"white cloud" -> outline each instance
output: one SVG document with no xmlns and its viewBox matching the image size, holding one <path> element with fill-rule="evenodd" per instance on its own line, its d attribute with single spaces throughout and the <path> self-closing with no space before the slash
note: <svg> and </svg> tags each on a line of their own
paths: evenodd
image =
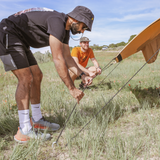
<svg viewBox="0 0 160 160">
<path fill-rule="evenodd" d="M 155 10 L 150 12 L 137 14 L 129 14 L 123 17 L 115 18 L 117 17 L 113 18 L 108 18 L 107 20 L 111 22 L 111 21 L 114 22 L 112 21 L 117 22 L 124 22 L 133 20 L 137 21 L 144 20 L 142 21 L 147 20 L 151 20 L 160 18 L 159 17 L 159 9 L 155 9 Z"/>
<path fill-rule="evenodd" d="M 88 37 L 91 40 L 90 45 L 96 44 L 103 45 L 108 45 L 112 43 L 116 43 L 123 42 L 121 41 L 127 42 L 131 35 L 136 34 L 137 34 L 143 30 L 143 28 L 141 27 L 133 28 L 123 29 L 125 28 L 120 28 L 116 27 L 118 28 L 107 27 L 106 29 L 95 30 L 92 32 L 85 32 L 84 36 Z M 73 41 L 71 38 L 70 42 L 70 46 L 72 46 L 73 47 L 78 45 L 79 43 L 79 41 Z"/>
</svg>

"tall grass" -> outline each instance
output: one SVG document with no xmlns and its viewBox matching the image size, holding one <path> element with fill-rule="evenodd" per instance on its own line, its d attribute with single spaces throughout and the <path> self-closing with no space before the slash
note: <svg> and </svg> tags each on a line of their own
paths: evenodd
<svg viewBox="0 0 160 160">
<path fill-rule="evenodd" d="M 52 144 L 57 138 L 61 130 L 51 133 L 52 137 L 50 141 L 43 142 L 39 140 L 37 141 L 31 141 L 23 146 L 13 141 L 13 136 L 16 134 L 18 126 L 18 119 L 17 108 L 14 96 L 17 81 L 11 72 L 6 73 L 4 72 L 0 61 L 0 103 L 0 159 L 56 159 L 56 160 L 63 159 L 90 160 L 115 159 L 119 160 L 150 159 L 160 159 L 160 125 L 159 94 L 160 88 L 159 84 L 160 68 L 159 64 L 160 60 L 159 57 L 153 64 L 147 65 L 118 93 L 112 101 L 109 101 L 145 62 L 141 52 L 140 52 L 122 61 L 118 67 L 99 85 L 99 84 L 116 65 L 113 65 L 93 80 L 93 84 L 85 90 L 85 96 L 77 106 L 59 140 L 58 145 L 54 145 L 52 149 Z M 42 84 L 42 93 L 41 97 L 42 111 L 47 120 L 58 123 L 63 127 L 67 118 L 76 102 L 70 95 L 68 90 L 60 79 L 54 67 L 53 62 L 49 62 L 45 63 L 41 63 L 40 67 L 44 74 Z M 115 57 L 117 53 L 105 52 L 94 52 L 102 68 L 113 58 Z M 78 87 L 81 81 L 77 80 L 74 84 Z M 91 120 L 91 121 L 87 126 L 84 125 Z M 85 126 L 85 127 L 79 134 L 79 131 Z M 91 62 L 87 65 L 90 66 Z M 77 136 L 73 138 L 76 134 Z"/>
</svg>

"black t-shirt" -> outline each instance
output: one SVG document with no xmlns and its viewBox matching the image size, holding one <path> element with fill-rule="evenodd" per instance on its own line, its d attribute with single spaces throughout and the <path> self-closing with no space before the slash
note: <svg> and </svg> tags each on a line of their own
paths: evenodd
<svg viewBox="0 0 160 160">
<path fill-rule="evenodd" d="M 1 25 L 1 29 L 0 30 L 4 32 L 14 34 L 18 36 L 22 41 L 29 46 L 36 48 L 45 47 L 45 46 L 49 46 L 49 36 L 50 34 L 57 38 L 57 39 L 63 43 L 68 44 L 69 38 L 69 31 L 65 30 L 67 18 L 68 18 L 66 14 L 55 11 L 50 9 L 44 8 L 32 8 L 17 13 L 8 17 L 8 18 L 2 20 L 0 24 Z"/>
</svg>

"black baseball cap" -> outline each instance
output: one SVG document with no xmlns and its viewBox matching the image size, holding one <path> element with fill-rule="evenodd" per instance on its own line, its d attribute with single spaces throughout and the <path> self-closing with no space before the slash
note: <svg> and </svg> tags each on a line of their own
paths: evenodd
<svg viewBox="0 0 160 160">
<path fill-rule="evenodd" d="M 67 14 L 69 16 L 75 19 L 80 22 L 82 22 L 87 25 L 88 29 L 86 30 L 91 31 L 94 18 L 94 16 L 91 10 L 86 7 L 82 6 L 77 6 L 73 11 Z"/>
</svg>

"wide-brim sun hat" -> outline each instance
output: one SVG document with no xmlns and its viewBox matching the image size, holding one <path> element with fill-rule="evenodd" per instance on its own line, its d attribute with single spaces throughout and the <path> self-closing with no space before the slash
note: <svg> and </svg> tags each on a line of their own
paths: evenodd
<svg viewBox="0 0 160 160">
<path fill-rule="evenodd" d="M 89 28 L 86 30 L 91 31 L 94 18 L 94 16 L 91 10 L 86 7 L 82 6 L 77 6 L 74 10 L 67 14 L 69 16 L 75 19 L 80 22 L 82 22 Z"/>
</svg>

